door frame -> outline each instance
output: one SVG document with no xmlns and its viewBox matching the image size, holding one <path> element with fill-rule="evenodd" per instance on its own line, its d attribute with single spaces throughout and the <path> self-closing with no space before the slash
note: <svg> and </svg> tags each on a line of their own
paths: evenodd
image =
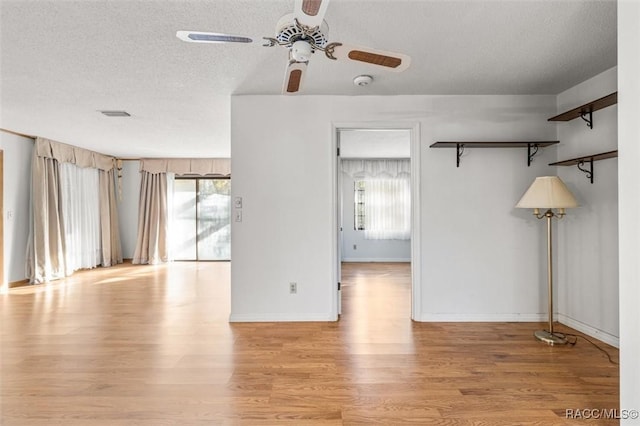
<svg viewBox="0 0 640 426">
<path fill-rule="evenodd" d="M 4 207 L 4 151 L 0 148 L 0 213 L 3 215 L 0 219 L 0 293 L 7 290 L 8 285 L 8 281 L 5 277 L 4 258 L 4 222 L 5 218 Z"/>
<path fill-rule="evenodd" d="M 420 122 L 373 122 L 343 123 L 337 122 L 331 124 L 332 142 L 332 189 L 333 193 L 332 220 L 332 256 L 333 284 L 331 288 L 332 316 L 337 321 L 341 312 L 341 292 L 339 285 L 341 278 L 341 241 L 342 211 L 341 188 L 342 180 L 340 170 L 339 145 L 339 131 L 344 129 L 353 130 L 398 129 L 410 130 L 411 195 L 411 320 L 419 321 L 422 313 L 421 240 L 421 205 L 420 200 L 421 188 L 420 184 L 421 178 Z"/>
</svg>

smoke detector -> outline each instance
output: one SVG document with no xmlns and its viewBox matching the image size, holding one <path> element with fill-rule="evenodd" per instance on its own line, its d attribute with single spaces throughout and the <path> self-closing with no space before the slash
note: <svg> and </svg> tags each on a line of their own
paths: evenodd
<svg viewBox="0 0 640 426">
<path fill-rule="evenodd" d="M 373 79 L 372 76 L 368 75 L 360 75 L 355 77 L 353 81 L 354 85 L 363 87 L 368 85 L 372 83 Z"/>
</svg>

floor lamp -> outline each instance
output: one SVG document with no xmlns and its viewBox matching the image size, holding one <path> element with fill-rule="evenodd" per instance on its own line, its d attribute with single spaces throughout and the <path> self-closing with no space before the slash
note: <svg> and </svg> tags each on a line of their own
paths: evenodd
<svg viewBox="0 0 640 426">
<path fill-rule="evenodd" d="M 533 213 L 535 217 L 539 219 L 546 218 L 547 224 L 547 272 L 548 294 L 548 330 L 540 330 L 535 332 L 534 335 L 537 339 L 552 345 L 559 344 L 566 344 L 567 340 L 563 336 L 554 334 L 553 323 L 553 284 L 552 239 L 552 218 L 562 219 L 565 215 L 565 208 L 571 208 L 578 207 L 576 199 L 559 177 L 555 176 L 545 176 L 543 177 L 537 177 L 516 205 L 517 208 L 534 208 Z M 540 213 L 540 209 L 547 211 Z"/>
</svg>

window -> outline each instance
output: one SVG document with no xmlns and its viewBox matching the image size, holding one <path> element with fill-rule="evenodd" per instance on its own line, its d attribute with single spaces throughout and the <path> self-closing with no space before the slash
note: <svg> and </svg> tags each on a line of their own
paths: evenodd
<svg viewBox="0 0 640 426">
<path fill-rule="evenodd" d="M 230 191 L 230 180 L 217 178 L 176 178 L 174 183 L 172 225 L 172 252 L 174 260 L 230 260 L 230 218 L 231 214 Z"/>
<path fill-rule="evenodd" d="M 364 180 L 356 180 L 354 183 L 354 230 L 365 230 L 365 215 L 364 204 L 365 182 Z"/>
<path fill-rule="evenodd" d="M 366 239 L 399 239 L 404 240 L 410 238 L 410 183 L 408 177 L 400 177 L 396 178 L 374 178 L 355 181 L 354 190 L 354 229 L 363 230 Z"/>
</svg>

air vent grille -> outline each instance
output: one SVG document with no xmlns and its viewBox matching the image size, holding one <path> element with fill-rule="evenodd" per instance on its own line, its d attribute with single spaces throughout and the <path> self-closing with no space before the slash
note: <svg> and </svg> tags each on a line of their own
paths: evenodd
<svg viewBox="0 0 640 426">
<path fill-rule="evenodd" d="M 104 115 L 110 117 L 128 117 L 131 115 L 125 111 L 109 110 L 101 110 L 103 111 L 99 111 Z"/>
</svg>

